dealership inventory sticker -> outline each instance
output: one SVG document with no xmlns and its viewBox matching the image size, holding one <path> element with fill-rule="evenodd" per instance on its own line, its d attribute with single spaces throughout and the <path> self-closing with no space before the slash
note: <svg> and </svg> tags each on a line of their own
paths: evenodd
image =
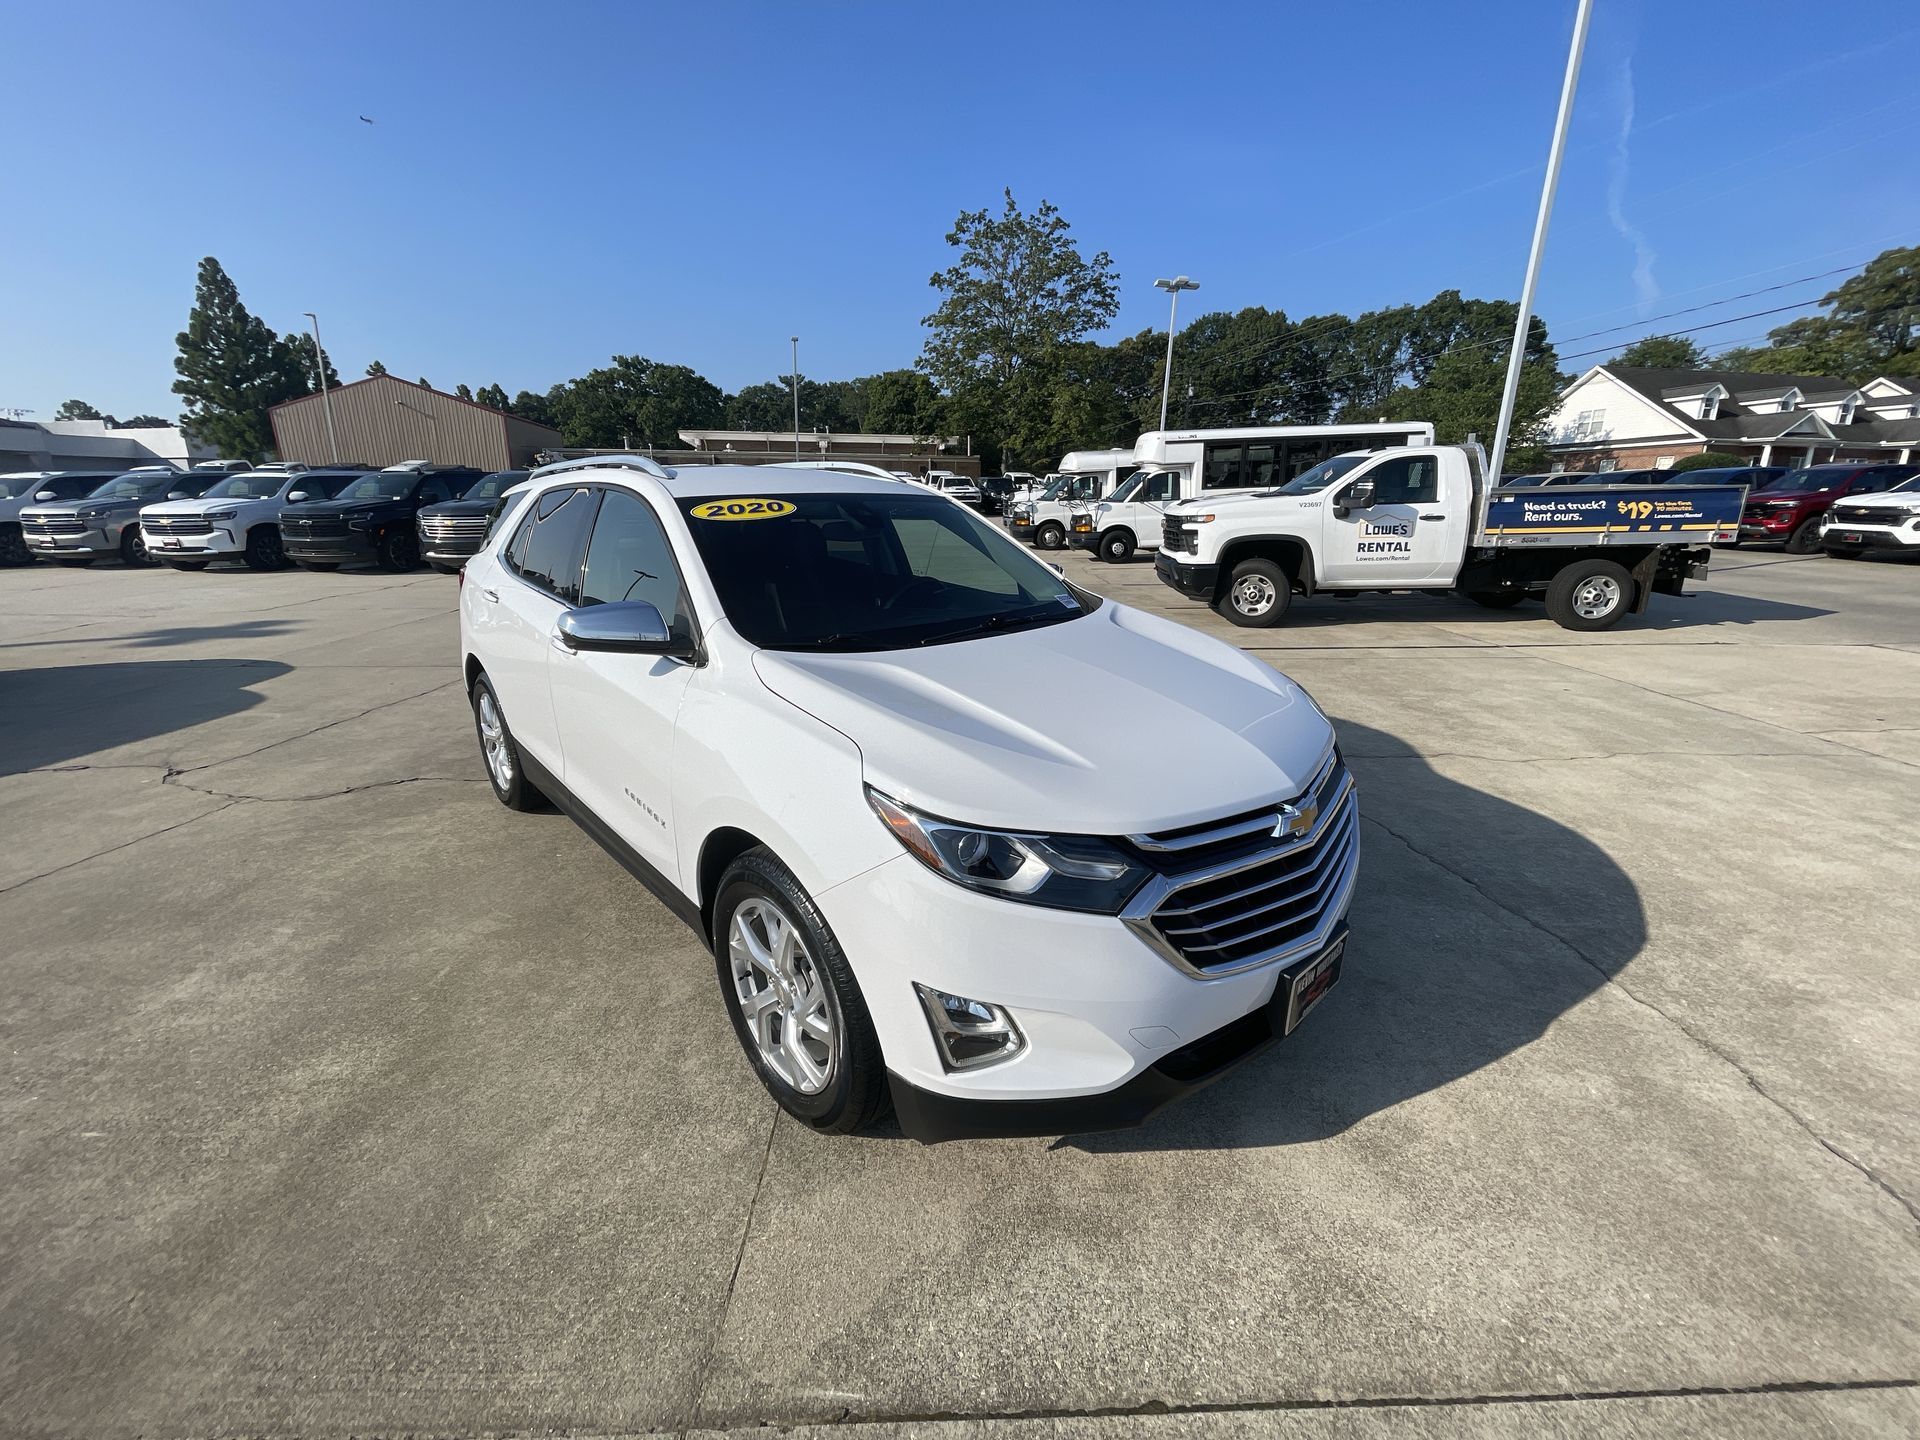
<svg viewBox="0 0 1920 1440">
<path fill-rule="evenodd" d="M 793 514 L 798 507 L 792 502 L 761 498 L 733 498 L 703 502 L 692 507 L 689 513 L 696 519 L 729 521 L 770 519 Z"/>
</svg>

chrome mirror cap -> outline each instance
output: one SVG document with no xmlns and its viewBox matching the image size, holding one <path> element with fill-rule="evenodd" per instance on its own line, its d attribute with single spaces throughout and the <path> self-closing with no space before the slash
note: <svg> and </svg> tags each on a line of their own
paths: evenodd
<svg viewBox="0 0 1920 1440">
<path fill-rule="evenodd" d="M 555 623 L 554 642 L 561 649 L 576 651 L 587 650 L 666 655 L 686 655 L 692 652 L 691 642 L 675 639 L 656 606 L 646 601 L 622 601 L 581 607 L 563 612 Z"/>
</svg>

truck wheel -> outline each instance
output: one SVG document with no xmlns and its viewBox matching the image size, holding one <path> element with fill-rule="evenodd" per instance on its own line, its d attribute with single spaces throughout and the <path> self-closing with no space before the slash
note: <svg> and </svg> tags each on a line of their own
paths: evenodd
<svg viewBox="0 0 1920 1440">
<path fill-rule="evenodd" d="M 249 531 L 243 558 L 248 568 L 258 571 L 270 571 L 285 568 L 286 560 L 280 532 L 276 524 L 262 524 Z"/>
<path fill-rule="evenodd" d="M 119 548 L 121 561 L 128 567 L 144 567 L 153 563 L 138 524 L 127 527 L 123 533 Z"/>
<path fill-rule="evenodd" d="M 1465 592 L 1466 598 L 1485 608 L 1497 610 L 1503 610 L 1515 607 L 1528 597 L 1524 591 L 1515 590 L 1511 591 L 1487 591 Z"/>
<path fill-rule="evenodd" d="M 1279 624 L 1289 608 L 1292 593 L 1290 576 L 1276 563 L 1265 558 L 1253 558 L 1241 562 L 1234 567 L 1228 585 L 1215 604 L 1215 611 L 1238 627 L 1263 628 Z"/>
<path fill-rule="evenodd" d="M 1561 627 L 1578 631 L 1597 631 L 1610 628 L 1630 610 L 1634 598 L 1635 583 L 1627 570 L 1612 561 L 1597 559 L 1574 561 L 1560 570 L 1550 583 L 1546 598 L 1547 614 Z"/>
<path fill-rule="evenodd" d="M 384 569 L 395 572 L 408 572 L 418 567 L 420 560 L 417 538 L 408 531 L 396 531 L 381 542 L 378 551 L 379 562 Z"/>
<path fill-rule="evenodd" d="M 1859 559 L 1864 553 L 1863 547 L 1829 545 L 1824 547 L 1824 552 L 1829 558 L 1842 559 Z"/>
<path fill-rule="evenodd" d="M 511 809 L 523 812 L 542 808 L 545 798 L 527 779 L 518 749 L 488 678 L 481 672 L 472 687 L 471 700 L 479 740 L 490 786 L 500 802 Z"/>
<path fill-rule="evenodd" d="M 1097 552 L 1100 559 L 1113 563 L 1121 563 L 1129 560 L 1134 553 L 1135 543 L 1132 533 L 1121 529 L 1114 529 L 1101 536 Z"/>
<path fill-rule="evenodd" d="M 1784 545 L 1785 553 L 1796 554 L 1810 554 L 1820 549 L 1820 528 L 1823 517 L 1816 516 L 1803 522 L 1794 531 Z"/>
<path fill-rule="evenodd" d="M 1066 532 L 1064 526 L 1054 520 L 1041 525 L 1036 532 L 1034 539 L 1036 547 L 1043 550 L 1055 550 L 1063 547 L 1066 540 Z"/>
<path fill-rule="evenodd" d="M 23 533 L 18 525 L 0 526 L 0 564 L 15 565 L 26 565 L 34 563 L 36 557 L 26 544 Z"/>
<path fill-rule="evenodd" d="M 725 1006 L 750 1063 L 768 1092 L 790 1115 L 821 1133 L 848 1134 L 868 1127 L 885 1113 L 888 1096 L 880 1047 L 857 982 L 823 916 L 789 870 L 764 848 L 755 848 L 730 864 L 716 888 L 713 949 Z"/>
</svg>

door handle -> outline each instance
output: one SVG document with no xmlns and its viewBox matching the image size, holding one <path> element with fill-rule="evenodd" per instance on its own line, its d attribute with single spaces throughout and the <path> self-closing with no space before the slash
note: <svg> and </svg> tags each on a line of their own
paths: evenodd
<svg viewBox="0 0 1920 1440">
<path fill-rule="evenodd" d="M 1418 519 L 1423 521 L 1430 520 L 1442 520 L 1446 518 L 1444 514 L 1438 513 L 1423 513 L 1418 515 Z"/>
<path fill-rule="evenodd" d="M 480 593 L 484 599 L 491 603 L 498 603 L 500 597 L 498 591 L 490 588 L 481 588 Z"/>
</svg>

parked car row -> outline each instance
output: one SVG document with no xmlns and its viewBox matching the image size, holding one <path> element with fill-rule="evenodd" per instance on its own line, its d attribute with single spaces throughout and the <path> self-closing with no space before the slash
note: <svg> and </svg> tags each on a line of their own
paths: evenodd
<svg viewBox="0 0 1920 1440">
<path fill-rule="evenodd" d="M 187 470 L 155 465 L 117 472 L 25 472 L 0 476 L 0 563 L 28 563 L 41 558 L 76 568 L 114 557 L 133 567 L 157 562 L 186 571 L 203 570 L 218 560 L 235 560 L 261 571 L 291 565 L 324 572 L 348 563 L 371 563 L 396 571 L 412 570 L 423 560 L 451 574 L 477 549 L 499 498 L 525 471 L 492 472 L 411 462 L 385 469 L 212 462 Z"/>
</svg>

